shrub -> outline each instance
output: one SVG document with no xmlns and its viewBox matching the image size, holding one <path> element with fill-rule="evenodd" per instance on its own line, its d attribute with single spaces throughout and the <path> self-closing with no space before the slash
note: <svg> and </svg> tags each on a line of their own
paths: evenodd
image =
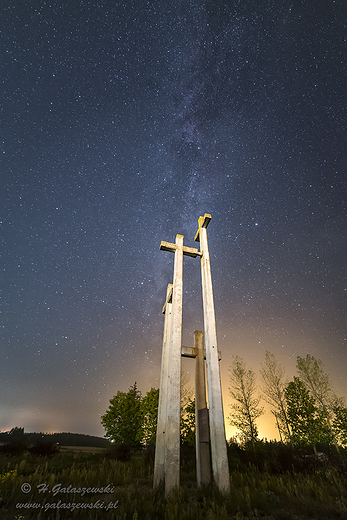
<svg viewBox="0 0 347 520">
<path fill-rule="evenodd" d="M 38 441 L 35 445 L 29 448 L 28 451 L 34 455 L 43 456 L 52 455 L 57 453 L 60 451 L 60 447 L 58 443 L 50 442 Z"/>
<path fill-rule="evenodd" d="M 127 444 L 117 444 L 113 446 L 108 450 L 107 449 L 107 454 L 108 458 L 119 461 L 124 462 L 126 462 L 130 460 L 131 452 L 131 447 Z"/>
<path fill-rule="evenodd" d="M 22 453 L 27 450 L 27 445 L 24 439 L 17 438 L 12 440 L 4 445 L 0 447 L 0 452 L 11 455 L 17 455 Z"/>
</svg>

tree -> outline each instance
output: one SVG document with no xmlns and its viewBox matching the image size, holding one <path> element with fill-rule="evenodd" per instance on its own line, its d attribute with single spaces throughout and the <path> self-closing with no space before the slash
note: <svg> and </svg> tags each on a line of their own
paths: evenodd
<svg viewBox="0 0 347 520">
<path fill-rule="evenodd" d="M 143 421 L 142 426 L 142 443 L 146 445 L 155 443 L 156 436 L 157 422 L 158 411 L 159 397 L 159 389 L 151 388 L 151 390 L 146 393 L 141 402 L 141 409 Z"/>
<path fill-rule="evenodd" d="M 181 366 L 180 394 L 180 439 L 182 443 L 185 443 L 191 446 L 195 445 L 195 402 L 193 389 L 189 386 L 189 377 L 187 373 L 183 369 Z"/>
<path fill-rule="evenodd" d="M 308 390 L 305 385 L 298 377 L 294 377 L 293 381 L 289 382 L 285 390 L 285 395 L 287 403 L 287 416 L 289 421 L 291 432 L 291 440 L 296 444 L 311 446 L 315 447 L 318 442 L 331 442 L 331 437 L 326 422 L 326 414 L 315 405 L 315 400 Z"/>
<path fill-rule="evenodd" d="M 13 437 L 19 437 L 24 435 L 24 427 L 17 427 L 17 426 L 13 428 L 8 432 L 8 436 L 9 435 Z"/>
<path fill-rule="evenodd" d="M 333 427 L 332 426 L 335 403 L 339 400 L 333 391 L 329 376 L 325 373 L 322 361 L 308 354 L 305 359 L 297 355 L 297 364 L 296 362 L 299 377 L 306 386 L 315 401 L 316 406 L 322 411 L 325 417 L 327 427 L 334 442 L 336 443 Z"/>
<path fill-rule="evenodd" d="M 229 421 L 231 425 L 236 426 L 241 433 L 240 438 L 245 442 L 250 441 L 253 443 L 258 439 L 258 429 L 255 421 L 263 414 L 263 408 L 259 406 L 260 398 L 255 396 L 256 387 L 255 384 L 255 373 L 251 370 L 247 370 L 244 361 L 238 356 L 236 356 L 230 370 L 230 380 L 231 386 L 229 390 L 231 397 L 237 402 L 230 405 L 232 411 L 229 416 Z"/>
<path fill-rule="evenodd" d="M 329 376 L 324 371 L 322 361 L 308 354 L 305 359 L 297 355 L 297 362 L 296 364 L 299 376 L 301 380 L 306 386 L 321 409 L 330 412 L 336 399 L 336 396 L 333 391 Z"/>
<path fill-rule="evenodd" d="M 189 377 L 187 372 L 183 370 L 182 366 L 181 368 L 180 391 L 180 403 L 181 415 L 184 414 L 185 409 L 194 398 L 194 392 L 191 386 L 189 386 Z"/>
<path fill-rule="evenodd" d="M 180 436 L 181 438 L 181 442 L 189 445 L 190 446 L 195 446 L 195 399 L 190 399 L 183 410 L 181 412 L 181 422 L 180 426 L 181 432 Z"/>
<path fill-rule="evenodd" d="M 263 394 L 263 398 L 270 404 L 272 413 L 275 416 L 281 439 L 283 435 L 286 440 L 290 440 L 291 433 L 287 413 L 287 405 L 285 395 L 285 391 L 286 385 L 284 368 L 278 364 L 273 354 L 266 350 L 265 355 L 265 361 L 260 372 L 263 384 L 262 392 Z"/>
<path fill-rule="evenodd" d="M 156 436 L 159 396 L 159 389 L 151 388 L 143 398 L 135 383 L 127 393 L 118 391 L 116 395 L 111 399 L 109 408 L 101 418 L 101 422 L 105 429 L 107 438 L 118 444 L 127 444 L 133 449 L 138 449 L 143 445 L 154 444 L 156 440 Z M 181 415 L 180 424 L 182 441 L 191 445 L 195 444 L 195 402 L 192 398 L 192 390 L 184 387 L 187 383 L 187 378 L 183 378 L 181 397 Z"/>
<path fill-rule="evenodd" d="M 338 443 L 347 448 L 347 407 L 343 406 L 343 402 L 340 401 L 335 403 L 333 410 L 335 415 L 334 417 L 332 426 L 334 433 L 335 438 Z"/>
<path fill-rule="evenodd" d="M 131 387 L 127 393 L 118 391 L 116 395 L 110 401 L 110 407 L 101 418 L 101 422 L 105 429 L 106 433 L 106 437 L 118 444 L 128 444 L 132 449 L 136 449 L 140 447 L 143 434 L 142 430 L 143 420 L 143 411 L 141 407 L 141 393 L 137 390 L 136 383 Z"/>
</svg>

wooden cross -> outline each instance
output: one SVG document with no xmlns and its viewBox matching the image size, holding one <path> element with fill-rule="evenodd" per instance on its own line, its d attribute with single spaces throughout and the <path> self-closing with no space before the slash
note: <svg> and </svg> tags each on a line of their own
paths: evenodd
<svg viewBox="0 0 347 520">
<path fill-rule="evenodd" d="M 207 383 L 208 393 L 211 449 L 213 478 L 216 485 L 220 490 L 226 493 L 230 491 L 230 483 L 226 441 L 225 436 L 224 417 L 219 366 L 218 359 L 218 349 L 215 316 L 212 282 L 210 259 L 207 236 L 207 228 L 212 216 L 206 213 L 198 218 L 198 229 L 195 236 L 195 241 L 200 241 L 202 291 L 204 323 L 204 340 L 206 352 Z"/>
<path fill-rule="evenodd" d="M 178 234 L 174 244 L 168 242 L 162 241 L 160 245 L 160 250 L 175 252 L 170 326 L 167 332 L 167 343 L 166 354 L 168 367 L 167 378 L 167 394 L 165 395 L 166 407 L 165 432 L 164 436 L 159 439 L 158 444 L 164 443 L 165 455 L 165 494 L 168 495 L 172 489 L 179 487 L 180 445 L 180 389 L 182 322 L 183 278 L 183 255 L 190 256 L 194 258 L 201 255 L 197 249 L 187 247 L 183 245 L 183 235 Z M 154 479 L 155 484 L 162 477 L 162 473 L 159 467 L 159 460 L 158 463 L 158 468 L 155 472 Z"/>
</svg>

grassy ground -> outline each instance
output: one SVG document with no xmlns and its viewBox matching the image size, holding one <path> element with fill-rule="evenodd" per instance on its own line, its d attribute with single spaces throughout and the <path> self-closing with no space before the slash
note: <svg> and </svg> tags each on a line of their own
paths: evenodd
<svg viewBox="0 0 347 520">
<path fill-rule="evenodd" d="M 104 448 L 98 447 L 78 446 L 61 446 L 60 451 L 63 452 L 77 452 L 98 453 L 102 453 L 106 451 L 106 449 Z"/>
<path fill-rule="evenodd" d="M 0 520 L 53 519 L 77 519 L 90 520 L 107 518 L 121 520 L 221 520 L 232 519 L 297 520 L 305 519 L 338 520 L 347 520 L 347 474 L 330 462 L 310 467 L 309 471 L 284 471 L 276 475 L 267 468 L 247 462 L 236 462 L 232 458 L 230 466 L 231 494 L 223 497 L 211 486 L 205 489 L 196 489 L 194 461 L 188 459 L 182 461 L 181 474 L 181 489 L 166 500 L 162 489 L 152 491 L 153 469 L 153 459 L 142 455 L 133 455 L 127 463 L 116 460 L 107 453 L 95 453 L 76 450 L 62 450 L 55 455 L 40 457 L 27 453 L 16 455 L 0 454 Z"/>
</svg>

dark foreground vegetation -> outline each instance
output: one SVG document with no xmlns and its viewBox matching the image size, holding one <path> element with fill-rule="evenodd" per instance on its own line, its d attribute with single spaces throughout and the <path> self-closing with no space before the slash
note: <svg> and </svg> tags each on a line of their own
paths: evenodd
<svg viewBox="0 0 347 520">
<path fill-rule="evenodd" d="M 77 519 L 89 520 L 103 518 L 122 520 L 154 520 L 247 519 L 283 520 L 300 519 L 347 520 L 347 450 L 340 449 L 340 454 L 331 446 L 317 446 L 318 452 L 323 452 L 324 456 L 306 456 L 314 454 L 276 442 L 259 442 L 242 448 L 235 443 L 229 446 L 228 451 L 230 466 L 231 494 L 223 497 L 213 486 L 198 490 L 196 486 L 195 459 L 194 448 L 183 445 L 181 455 L 181 489 L 166 500 L 162 488 L 154 492 L 152 488 L 154 452 L 153 448 L 134 453 L 124 445 L 114 447 L 109 451 L 94 453 L 59 451 L 50 455 L 36 454 L 32 451 L 13 454 L 5 450 L 0 455 L 0 520 L 53 519 Z"/>
</svg>

